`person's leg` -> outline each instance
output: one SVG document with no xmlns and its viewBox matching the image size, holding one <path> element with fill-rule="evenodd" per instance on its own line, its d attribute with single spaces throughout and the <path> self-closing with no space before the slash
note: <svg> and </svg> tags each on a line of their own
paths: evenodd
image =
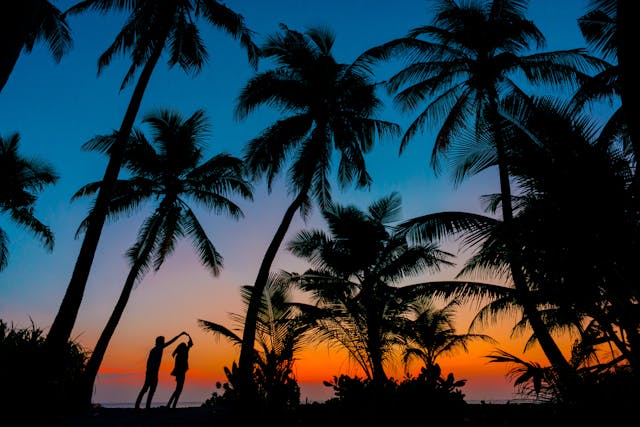
<svg viewBox="0 0 640 427">
<path fill-rule="evenodd" d="M 149 385 L 147 381 L 145 381 L 145 382 L 137 397 L 135 404 L 135 408 L 138 409 L 140 408 L 140 405 L 143 397 L 149 387 Z"/>
<path fill-rule="evenodd" d="M 149 409 L 151 408 L 152 399 L 157 387 L 158 382 L 158 378 L 156 377 L 150 382 L 149 387 L 148 396 L 147 394 L 146 408 Z"/>
<path fill-rule="evenodd" d="M 175 397 L 173 401 L 173 408 L 175 408 L 184 385 L 185 377 L 186 376 L 176 376 L 176 389 L 173 394 Z"/>
<path fill-rule="evenodd" d="M 172 404 L 176 398 L 176 394 L 175 389 L 174 391 L 170 397 L 170 398 L 167 404 L 167 408 L 170 408 Z"/>
</svg>

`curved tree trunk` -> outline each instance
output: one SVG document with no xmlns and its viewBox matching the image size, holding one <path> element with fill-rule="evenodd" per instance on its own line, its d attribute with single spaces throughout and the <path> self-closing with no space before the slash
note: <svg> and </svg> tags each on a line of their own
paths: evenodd
<svg viewBox="0 0 640 427">
<path fill-rule="evenodd" d="M 110 154 L 109 161 L 96 200 L 73 272 L 60 307 L 47 336 L 46 341 L 50 358 L 60 354 L 62 349 L 69 339 L 75 323 L 83 297 L 92 264 L 106 217 L 107 209 L 122 163 L 125 147 L 132 130 L 145 91 L 163 48 L 163 43 L 159 43 L 142 70 L 135 87 L 130 101 Z"/>
<path fill-rule="evenodd" d="M 110 341 L 123 314 L 131 294 L 140 270 L 147 260 L 150 254 L 160 226 L 160 222 L 156 222 L 147 235 L 143 249 L 136 259 L 130 270 L 118 300 L 110 317 L 101 334 L 85 367 L 82 380 L 79 401 L 80 407 L 90 408 L 92 401 L 94 385 L 100 367 Z"/>
<path fill-rule="evenodd" d="M 96 344 L 87 363 L 83 374 L 82 387 L 79 404 L 85 408 L 89 408 L 92 402 L 95 380 L 110 341 L 121 318 L 132 292 L 141 263 L 137 261 L 130 271 L 128 275 L 118 300 L 111 315 Z"/>
<path fill-rule="evenodd" d="M 255 397 L 255 385 L 253 380 L 254 348 L 258 311 L 264 289 L 267 283 L 272 264 L 289 228 L 293 218 L 307 197 L 307 193 L 310 187 L 310 181 L 304 187 L 287 209 L 279 226 L 266 252 L 259 269 L 252 291 L 245 318 L 238 368 L 239 372 L 239 396 L 243 405 L 250 405 Z"/>
<path fill-rule="evenodd" d="M 571 366 L 555 342 L 541 316 L 536 304 L 532 299 L 525 275 L 522 270 L 522 264 L 519 258 L 519 251 L 515 242 L 509 238 L 507 242 L 508 246 L 510 269 L 514 287 L 518 293 L 518 302 L 522 307 L 525 315 L 545 355 L 551 364 L 557 371 L 563 385 L 567 388 L 570 397 L 575 390 L 575 376 Z M 494 130 L 500 185 L 503 222 L 509 227 L 513 220 L 513 212 L 510 182 L 505 150 L 497 121 L 499 116 L 496 93 L 491 98 L 491 106 L 494 116 Z"/>
</svg>

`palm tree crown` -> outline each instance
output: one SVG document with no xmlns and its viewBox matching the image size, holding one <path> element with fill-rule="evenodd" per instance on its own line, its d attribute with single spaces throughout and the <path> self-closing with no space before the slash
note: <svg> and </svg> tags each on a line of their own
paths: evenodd
<svg viewBox="0 0 640 427">
<path fill-rule="evenodd" d="M 71 47 L 72 41 L 69 27 L 63 13 L 48 0 L 21 0 L 3 2 L 0 18 L 0 93 L 4 87 L 21 53 L 30 53 L 38 42 L 45 42 L 56 63 L 60 61 L 64 54 L 68 52 Z"/>
<path fill-rule="evenodd" d="M 167 48 L 169 67 L 177 65 L 186 72 L 198 73 L 206 62 L 208 54 L 206 46 L 201 37 L 196 21 L 200 18 L 238 39 L 245 50 L 252 65 L 257 65 L 258 50 L 251 38 L 251 32 L 244 24 L 243 17 L 216 0 L 172 0 L 168 1 L 138 0 L 127 1 L 115 0 L 85 0 L 73 6 L 65 13 L 76 14 L 92 9 L 102 12 L 113 10 L 130 10 L 131 15 L 113 42 L 98 59 L 98 74 L 110 64 L 115 55 L 130 51 L 131 65 L 124 78 L 121 90 L 131 81 L 138 69 L 146 64 L 157 49 Z"/>
<path fill-rule="evenodd" d="M 222 257 L 208 239 L 203 228 L 189 204 L 189 200 L 217 213 L 225 213 L 234 218 L 242 218 L 242 210 L 226 196 L 236 193 L 244 198 L 252 198 L 251 187 L 243 178 L 243 165 L 241 160 L 226 154 L 219 154 L 204 162 L 204 138 L 207 134 L 207 122 L 203 111 L 199 110 L 186 119 L 176 112 L 163 110 L 146 116 L 143 121 L 151 127 L 153 139 L 150 143 L 141 131 L 134 132 L 125 154 L 125 166 L 132 176 L 128 179 L 118 181 L 115 193 L 109 208 L 109 217 L 116 217 L 124 213 L 129 213 L 146 200 L 155 200 L 157 204 L 154 213 L 145 221 L 136 243 L 128 252 L 133 263 L 145 250 L 152 248 L 154 269 L 158 269 L 167 255 L 173 251 L 177 238 L 186 235 L 192 238 L 203 263 L 217 276 L 222 265 Z M 96 137 L 83 146 L 91 150 L 109 151 L 113 147 L 114 135 Z M 92 195 L 99 189 L 101 182 L 95 182 L 82 187 L 73 198 Z M 79 231 L 85 230 L 91 215 L 81 224 Z"/>
<path fill-rule="evenodd" d="M 419 285 L 398 286 L 408 277 L 415 276 L 427 271 L 438 271 L 441 266 L 449 264 L 449 254 L 441 251 L 431 244 L 408 246 L 404 235 L 394 234 L 390 228 L 390 223 L 398 218 L 400 199 L 397 193 L 374 202 L 366 213 L 355 207 L 336 205 L 322 212 L 330 231 L 330 236 L 321 230 L 302 231 L 287 246 L 294 254 L 310 261 L 313 268 L 299 278 L 300 287 L 311 294 L 321 312 L 326 312 L 319 317 L 318 328 L 322 333 L 320 337 L 334 343 L 347 350 L 350 356 L 363 370 L 366 376 L 379 382 L 387 380 L 383 365 L 393 348 L 401 343 L 400 328 L 403 318 L 403 314 L 420 294 L 423 287 Z"/>
<path fill-rule="evenodd" d="M 45 186 L 57 183 L 58 177 L 50 166 L 36 159 L 29 159 L 22 156 L 18 153 L 20 136 L 16 132 L 6 137 L 0 137 L 0 214 L 7 213 L 14 222 L 24 227 L 41 239 L 42 243 L 47 250 L 52 250 L 54 245 L 54 237 L 50 228 L 39 221 L 34 215 L 34 206 L 37 200 L 37 195 Z M 0 227 L 0 271 L 8 265 L 8 234 Z"/>
<path fill-rule="evenodd" d="M 249 81 L 240 94 L 236 109 L 237 117 L 244 118 L 260 105 L 275 106 L 287 116 L 270 126 L 248 144 L 245 150 L 247 166 L 257 179 L 265 175 L 270 186 L 288 158 L 292 161 L 288 174 L 288 181 L 296 195 L 308 187 L 322 208 L 331 201 L 329 174 L 334 147 L 340 154 L 337 177 L 340 184 L 345 185 L 354 181 L 358 187 L 368 186 L 371 180 L 366 170 L 363 154 L 370 151 L 376 136 L 392 135 L 398 131 L 397 125 L 372 118 L 382 105 L 375 93 L 375 86 L 363 69 L 357 66 L 338 63 L 330 53 L 336 37 L 327 29 L 313 28 L 302 34 L 283 25 L 281 32 L 270 36 L 261 49 L 263 57 L 271 59 L 275 64 L 274 69 L 260 73 Z"/>
<path fill-rule="evenodd" d="M 437 155 L 445 152 L 466 126 L 482 126 L 491 110 L 496 109 L 490 105 L 507 94 L 525 94 L 515 77 L 522 75 L 529 84 L 551 84 L 569 88 L 587 78 L 583 71 L 594 65 L 605 66 L 594 58 L 588 57 L 583 49 L 575 49 L 526 55 L 526 50 L 545 47 L 545 38 L 535 24 L 524 16 L 528 1 L 504 0 L 464 2 L 460 4 L 447 0 L 435 0 L 435 17 L 432 24 L 414 28 L 404 37 L 374 48 L 365 53 L 364 60 L 376 61 L 394 56 L 408 58 L 409 65 L 390 78 L 386 88 L 395 95 L 394 102 L 405 112 L 417 111 L 425 101 L 425 106 L 407 129 L 402 140 L 401 149 L 426 126 L 440 123 L 432 154 L 432 163 L 438 171 Z"/>
</svg>

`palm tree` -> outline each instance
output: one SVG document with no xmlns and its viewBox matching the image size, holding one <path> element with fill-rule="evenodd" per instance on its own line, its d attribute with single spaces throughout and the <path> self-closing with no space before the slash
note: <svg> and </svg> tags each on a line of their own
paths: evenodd
<svg viewBox="0 0 640 427">
<path fill-rule="evenodd" d="M 54 245 L 54 237 L 50 228 L 39 221 L 34 215 L 35 204 L 39 193 L 45 186 L 57 183 L 58 177 L 50 166 L 37 159 L 24 158 L 18 151 L 20 138 L 18 133 L 13 133 L 6 137 L 0 136 L 0 214 L 8 214 L 12 221 L 25 228 L 39 238 L 46 249 L 52 252 Z M 0 226 L 0 271 L 7 267 L 9 251 L 8 246 L 9 238 L 6 232 Z"/>
<path fill-rule="evenodd" d="M 547 329 L 554 332 L 576 331 L 581 336 L 582 342 L 591 346 L 607 344 L 612 353 L 609 363 L 618 364 L 625 361 L 633 367 L 640 318 L 636 316 L 637 291 L 633 285 L 634 259 L 637 223 L 631 201 L 631 166 L 619 147 L 607 137 L 598 136 L 593 122 L 565 104 L 544 98 L 523 102 L 517 98 L 508 98 L 503 109 L 514 111 L 511 124 L 502 129 L 511 173 L 522 193 L 515 198 L 516 215 L 507 231 L 504 222 L 490 217 L 461 213 L 438 213 L 413 219 L 398 226 L 413 240 L 431 239 L 460 234 L 464 236 L 463 245 L 482 245 L 459 273 L 459 277 L 482 274 L 492 277 L 504 277 L 509 275 L 508 236 L 515 237 L 520 244 L 522 268 L 527 280 L 529 296 L 533 296 Z M 502 295 L 480 286 L 461 284 L 435 287 L 443 296 L 488 297 L 493 301 L 479 312 L 478 319 L 492 319 L 508 310 L 522 311 L 522 300 L 517 289 L 504 288 Z M 490 209 L 497 209 L 500 198 L 497 194 L 489 200 Z M 526 314 L 515 328 L 521 329 L 528 325 Z M 556 386 L 564 385 L 565 378 L 558 376 Z M 600 195 L 598 204 L 593 204 L 593 193 Z M 538 339 L 534 330 L 529 345 Z M 466 160 L 462 160 L 460 168 L 466 170 Z M 621 241 L 620 235 L 631 237 Z M 577 365 L 570 363 L 575 373 Z M 592 225 L 585 229 L 585 221 Z"/>
<path fill-rule="evenodd" d="M 459 306 L 459 301 L 455 299 L 451 300 L 441 308 L 436 307 L 432 298 L 423 296 L 412 302 L 405 313 L 406 321 L 401 324 L 402 338 L 406 341 L 403 359 L 407 366 L 412 359 L 418 359 L 423 362 L 425 370 L 430 371 L 437 366 L 437 361 L 440 357 L 453 354 L 459 350 L 468 351 L 468 344 L 474 340 L 483 340 L 489 342 L 495 342 L 489 335 L 469 333 L 461 334 L 456 333 L 454 322 L 455 309 Z"/>
<path fill-rule="evenodd" d="M 150 142 L 141 131 L 134 131 L 125 152 L 124 165 L 131 174 L 129 179 L 117 181 L 108 210 L 108 217 L 115 217 L 132 212 L 146 201 L 152 201 L 156 207 L 140 228 L 136 242 L 128 251 L 131 267 L 116 305 L 87 363 L 85 370 L 85 387 L 82 398 L 84 404 L 90 404 L 96 376 L 111 338 L 120 320 L 135 284 L 142 280 L 145 273 L 151 266 L 156 272 L 174 249 L 178 239 L 186 235 L 191 239 L 202 263 L 217 277 L 222 267 L 223 258 L 209 238 L 188 201 L 192 201 L 217 213 L 224 213 L 236 219 L 243 217 L 241 209 L 228 197 L 234 194 L 251 200 L 252 196 L 250 185 L 244 181 L 242 160 L 226 154 L 219 154 L 203 162 L 204 138 L 208 129 L 203 110 L 197 111 L 187 119 L 174 112 L 163 110 L 145 117 L 143 123 L 150 125 L 152 137 Z M 86 148 L 110 153 L 118 136 L 113 135 L 99 136 L 85 144 Z M 95 182 L 83 186 L 73 198 L 90 196 L 99 191 L 102 182 Z M 93 210 L 82 223 L 79 231 L 84 231 L 92 221 Z"/>
<path fill-rule="evenodd" d="M 589 45 L 601 53 L 606 58 L 616 60 L 617 64 L 615 68 L 617 73 L 619 94 L 624 107 L 622 111 L 625 123 L 630 133 L 633 150 L 636 160 L 640 155 L 640 129 L 636 123 L 636 119 L 640 113 L 640 107 L 636 98 L 640 95 L 640 87 L 637 81 L 637 76 L 640 69 L 634 58 L 635 54 L 634 41 L 636 40 L 635 25 L 629 2 L 625 0 L 590 0 L 587 11 L 578 21 L 582 33 Z"/>
<path fill-rule="evenodd" d="M 328 29 L 312 28 L 303 34 L 282 26 L 281 32 L 270 36 L 262 48 L 262 57 L 275 60 L 275 68 L 260 73 L 251 79 L 243 89 L 237 102 L 236 113 L 239 118 L 244 118 L 260 105 L 274 106 L 287 115 L 270 126 L 248 143 L 245 149 L 245 163 L 255 179 L 266 176 L 269 189 L 287 160 L 292 159 L 287 174 L 291 192 L 296 196 L 288 208 L 264 256 L 253 286 L 253 294 L 247 310 L 239 367 L 248 398 L 251 394 L 251 374 L 256 323 L 261 296 L 268 279 L 272 263 L 296 212 L 300 210 L 304 218 L 309 212 L 313 198 L 323 209 L 331 199 L 330 168 L 334 149 L 339 152 L 338 181 L 343 186 L 353 182 L 360 188 L 368 186 L 371 180 L 366 170 L 363 154 L 371 149 L 375 138 L 398 133 L 398 125 L 372 118 L 382 103 L 376 94 L 376 85 L 370 81 L 366 70 L 354 64 L 339 64 L 330 53 L 336 38 Z"/>
<path fill-rule="evenodd" d="M 291 294 L 291 277 L 287 272 L 271 275 L 263 292 L 257 320 L 256 339 L 259 348 L 255 353 L 255 366 L 254 373 L 259 390 L 269 408 L 282 409 L 299 403 L 299 388 L 293 372 L 296 353 L 306 344 L 306 334 L 312 324 L 297 310 Z M 233 344 L 242 347 L 241 331 L 245 324 L 244 315 L 231 314 L 231 318 L 238 327 L 231 329 L 217 323 L 201 319 L 197 321 L 204 330 L 212 333 L 217 337 L 223 337 Z M 251 286 L 243 286 L 241 295 L 245 306 L 249 305 L 253 293 Z M 231 371 L 227 369 L 231 389 L 236 392 Z"/>
<path fill-rule="evenodd" d="M 123 81 L 122 87 L 132 80 L 137 70 L 142 69 L 109 155 L 109 161 L 93 209 L 91 220 L 87 225 L 82 244 L 73 272 L 57 314 L 48 333 L 47 342 L 52 349 L 59 349 L 70 337 L 81 303 L 95 253 L 121 166 L 126 145 L 152 73 L 163 51 L 168 48 L 168 65 L 172 67 L 177 65 L 186 72 L 198 73 L 206 61 L 207 51 L 195 22 L 197 18 L 203 18 L 208 23 L 239 39 L 242 46 L 247 50 L 250 62 L 255 65 L 256 49 L 250 37 L 252 33 L 245 26 L 242 16 L 215 0 L 171 0 L 159 2 L 150 0 L 127 1 L 115 0 L 85 0 L 73 6 L 67 13 L 75 14 L 90 9 L 106 12 L 112 10 L 125 10 L 131 12 L 130 17 L 111 45 L 101 56 L 98 62 L 99 73 L 108 65 L 116 54 L 130 52 L 132 63 Z"/>
<path fill-rule="evenodd" d="M 361 367 L 367 378 L 380 386 L 388 379 L 383 366 L 392 350 L 402 343 L 400 324 L 405 323 L 404 314 L 420 295 L 424 285 L 402 285 L 404 279 L 427 272 L 436 272 L 444 265 L 451 265 L 448 261 L 450 254 L 441 251 L 432 244 L 409 246 L 404 235 L 394 233 L 389 226 L 398 218 L 401 202 L 398 194 L 394 193 L 371 204 L 366 213 L 353 206 L 335 205 L 322 212 L 330 231 L 330 236 L 321 230 L 302 231 L 286 246 L 293 254 L 309 261 L 313 267 L 298 279 L 300 289 L 311 293 L 317 309 L 326 313 L 318 320 L 319 339 L 333 343 L 346 350 L 351 358 Z"/>
<path fill-rule="evenodd" d="M 628 9 L 628 2 L 620 0 L 591 0 L 585 14 L 578 19 L 578 23 L 583 36 L 590 47 L 602 55 L 605 59 L 615 62 L 614 66 L 598 74 L 592 83 L 580 88 L 576 96 L 579 102 L 593 101 L 594 99 L 621 100 L 621 105 L 613 113 L 608 123 L 607 131 L 626 139 L 636 162 L 640 155 L 640 129 L 636 123 L 636 119 L 640 112 L 640 107 L 636 99 L 640 94 L 640 89 L 636 77 L 639 71 L 636 61 L 632 60 L 634 54 L 632 48 L 635 39 L 634 24 L 631 20 L 633 15 Z M 636 181 L 636 187 L 640 185 L 640 175 L 636 169 L 635 175 Z"/>
<path fill-rule="evenodd" d="M 528 1 L 516 0 L 473 1 L 460 4 L 450 0 L 435 0 L 435 17 L 432 24 L 412 29 L 407 36 L 376 47 L 366 52 L 362 61 L 376 61 L 398 56 L 410 59 L 410 64 L 389 79 L 386 87 L 394 94 L 395 103 L 406 112 L 414 112 L 426 100 L 427 104 L 404 133 L 400 150 L 427 125 L 433 125 L 441 119 L 431 158 L 433 168 L 438 172 L 440 156 L 451 150 L 454 142 L 466 131 L 468 139 L 490 139 L 495 155 L 492 162 L 482 163 L 481 168 L 498 165 L 502 216 L 507 228 L 513 217 L 510 176 L 500 124 L 503 113 L 498 103 L 507 94 L 528 98 L 514 79 L 517 74 L 531 84 L 552 84 L 561 88 L 568 88 L 587 79 L 584 72 L 596 66 L 603 67 L 603 62 L 586 55 L 583 49 L 539 53 L 524 55 L 524 51 L 532 46 L 539 48 L 544 47 L 545 39 L 534 23 L 524 17 Z M 513 249 L 509 251 L 511 278 L 519 292 L 525 312 L 549 360 L 562 371 L 570 372 L 570 366 L 546 328 L 533 302 L 528 296 L 526 278 L 522 272 L 515 241 Z M 476 162 L 487 161 L 485 156 Z"/>
<path fill-rule="evenodd" d="M 22 0 L 4 2 L 0 16 L 0 67 L 0 93 L 3 90 L 22 52 L 30 53 L 37 42 L 45 42 L 55 61 L 59 62 L 64 54 L 70 49 L 72 42 L 69 28 L 63 13 L 50 2 L 46 0 Z"/>
</svg>

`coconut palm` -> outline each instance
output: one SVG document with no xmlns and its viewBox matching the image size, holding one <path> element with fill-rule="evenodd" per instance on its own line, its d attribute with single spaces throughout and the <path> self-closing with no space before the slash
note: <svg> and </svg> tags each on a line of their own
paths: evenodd
<svg viewBox="0 0 640 427">
<path fill-rule="evenodd" d="M 146 116 L 142 122 L 149 125 L 152 137 L 149 141 L 141 131 L 134 131 L 125 153 L 124 165 L 131 174 L 130 178 L 117 181 L 108 210 L 108 217 L 116 218 L 134 211 L 148 201 L 154 204 L 153 211 L 140 228 L 136 242 L 127 252 L 131 267 L 116 305 L 92 353 L 85 370 L 84 404 L 90 404 L 95 379 L 107 348 L 129 300 L 134 287 L 151 267 L 157 271 L 172 252 L 179 238 L 188 236 L 192 241 L 202 264 L 209 269 L 214 276 L 218 275 L 222 267 L 223 258 L 207 235 L 189 201 L 217 213 L 224 213 L 237 220 L 243 216 L 242 210 L 228 197 L 232 195 L 252 199 L 251 186 L 244 180 L 242 160 L 226 154 L 218 154 L 204 162 L 204 139 L 207 135 L 207 123 L 203 111 L 197 111 L 186 119 L 176 112 L 164 110 Z M 109 153 L 114 147 L 117 137 L 113 135 L 99 136 L 89 141 L 84 147 Z M 74 198 L 91 196 L 98 192 L 103 182 L 94 182 L 84 186 L 75 194 Z M 85 231 L 95 212 L 91 212 L 82 224 L 79 231 Z"/>
<path fill-rule="evenodd" d="M 373 118 L 382 103 L 376 94 L 376 85 L 371 82 L 365 69 L 357 66 L 338 63 L 330 53 L 336 38 L 328 29 L 313 28 L 303 33 L 282 26 L 281 31 L 268 37 L 262 48 L 262 57 L 274 60 L 275 68 L 260 73 L 251 79 L 242 90 L 237 103 L 236 113 L 239 118 L 244 118 L 261 105 L 277 107 L 286 116 L 266 128 L 262 133 L 247 144 L 244 156 L 246 165 L 256 180 L 266 176 L 269 190 L 275 178 L 290 159 L 287 181 L 294 196 L 262 260 L 253 288 L 253 295 L 248 307 L 239 364 L 240 373 L 250 396 L 250 381 L 258 306 L 274 259 L 296 212 L 306 217 L 314 200 L 323 208 L 331 201 L 331 183 L 329 178 L 334 150 L 340 154 L 337 177 L 340 186 L 352 183 L 361 188 L 369 185 L 371 180 L 367 172 L 363 155 L 371 149 L 376 137 L 398 134 L 398 125 Z"/>
<path fill-rule="evenodd" d="M 248 53 L 250 62 L 255 65 L 256 50 L 242 16 L 215 0 L 172 0 L 159 2 L 151 0 L 85 0 L 72 7 L 66 13 L 75 14 L 91 9 L 106 12 L 113 10 L 122 10 L 130 12 L 130 16 L 114 41 L 100 57 L 98 64 L 98 73 L 108 66 L 117 54 L 129 52 L 132 63 L 122 83 L 123 87 L 133 79 L 137 70 L 141 70 L 115 141 L 109 153 L 109 161 L 95 203 L 91 220 L 87 225 L 82 244 L 73 272 L 57 314 L 48 333 L 47 342 L 54 350 L 60 348 L 70 337 L 81 303 L 95 253 L 121 166 L 126 143 L 131 133 L 145 91 L 155 67 L 163 51 L 167 50 L 169 67 L 177 65 L 186 72 L 198 73 L 205 63 L 207 52 L 196 23 L 199 18 L 239 40 Z"/>
<path fill-rule="evenodd" d="M 635 159 L 640 158 L 640 132 L 635 119 L 640 111 L 637 99 L 640 94 L 636 76 L 638 72 L 638 66 L 633 59 L 632 47 L 635 39 L 634 24 L 630 21 L 633 14 L 629 13 L 627 2 L 614 0 L 591 0 L 585 14 L 578 19 L 580 29 L 588 45 L 606 59 L 616 64 L 595 76 L 594 81 L 581 88 L 575 96 L 579 104 L 589 101 L 598 100 L 607 100 L 611 103 L 621 101 L 620 106 L 615 109 L 604 131 L 614 136 L 623 138 L 632 152 Z M 636 172 L 636 180 L 640 180 L 640 175 Z"/>
<path fill-rule="evenodd" d="M 376 384 L 383 384 L 387 379 L 384 366 L 395 348 L 402 343 L 400 325 L 404 319 L 403 315 L 420 294 L 423 285 L 404 285 L 405 278 L 417 276 L 426 272 L 437 272 L 443 265 L 449 265 L 449 254 L 428 243 L 421 245 L 409 246 L 404 235 L 394 233 L 390 226 L 398 217 L 401 201 L 398 194 L 394 193 L 371 204 L 368 211 L 364 212 L 353 206 L 334 205 L 322 212 L 331 234 L 318 230 L 301 231 L 287 246 L 293 254 L 309 261 L 313 267 L 297 280 L 301 289 L 310 293 L 317 308 L 326 313 L 318 320 L 319 339 L 335 344 L 347 351 L 351 359 L 361 367 L 366 377 Z"/>
<path fill-rule="evenodd" d="M 474 1 L 459 3 L 449 0 L 435 0 L 435 15 L 432 24 L 412 29 L 406 37 L 390 41 L 365 53 L 363 60 L 377 61 L 395 56 L 406 58 L 410 61 L 409 65 L 391 77 L 386 86 L 395 95 L 394 101 L 405 113 L 419 110 L 424 101 L 426 105 L 406 130 L 402 140 L 401 151 L 409 141 L 427 126 L 439 126 L 431 158 L 434 169 L 439 172 L 439 160 L 442 155 L 455 148 L 455 143 L 465 131 L 467 139 L 484 138 L 491 141 L 495 155 L 491 161 L 485 157 L 477 160 L 476 168 L 481 169 L 497 165 L 500 185 L 500 203 L 503 220 L 508 225 L 513 218 L 513 212 L 510 177 L 503 138 L 500 132 L 501 111 L 499 102 L 507 94 L 517 95 L 526 99 L 525 91 L 518 85 L 515 75 L 523 76 L 528 84 L 551 84 L 566 90 L 587 79 L 585 72 L 604 65 L 601 61 L 588 56 L 583 49 L 537 53 L 525 55 L 526 49 L 543 47 L 546 40 L 535 24 L 525 17 L 527 1 L 515 0 Z M 527 284 L 518 259 L 518 250 L 508 251 L 512 279 L 519 292 L 526 313 L 546 355 L 554 365 L 569 372 L 570 366 L 546 328 L 533 302 L 527 299 Z"/>
<path fill-rule="evenodd" d="M 70 49 L 72 42 L 69 28 L 65 17 L 61 11 L 50 2 L 46 0 L 21 0 L 4 2 L 0 16 L 0 91 L 1 93 L 8 80 L 21 53 L 30 53 L 36 44 L 40 42 L 46 43 L 51 54 L 55 61 L 59 62 L 63 56 Z"/>
<path fill-rule="evenodd" d="M 299 403 L 299 389 L 293 370 L 296 354 L 306 343 L 306 333 L 312 326 L 296 308 L 291 293 L 291 282 L 289 273 L 282 272 L 271 276 L 263 292 L 259 309 L 256 332 L 256 341 L 258 345 L 255 354 L 255 362 L 254 373 L 259 390 L 269 408 L 274 409 L 283 409 Z M 242 343 L 241 332 L 245 324 L 244 316 L 237 314 L 230 314 L 235 326 L 232 330 L 218 323 L 201 319 L 197 321 L 204 330 L 212 333 L 217 337 L 223 337 L 233 344 L 241 347 Z M 252 296 L 251 286 L 246 286 L 241 289 L 243 303 L 248 306 Z M 231 388 L 235 386 L 231 372 L 227 369 Z"/>
<path fill-rule="evenodd" d="M 37 159 L 25 158 L 18 152 L 20 137 L 17 132 L 4 137 L 0 135 L 0 214 L 8 214 L 12 221 L 28 230 L 41 240 L 42 244 L 48 251 L 52 251 L 54 246 L 54 237 L 50 228 L 37 219 L 34 214 L 35 206 L 39 192 L 43 190 L 45 186 L 55 184 L 58 178 L 51 166 Z M 8 250 L 9 239 L 8 234 L 0 226 L 0 272 L 8 265 L 9 248 Z"/>
<path fill-rule="evenodd" d="M 607 138 L 599 138 L 593 122 L 565 104 L 545 99 L 533 99 L 531 103 L 509 98 L 503 102 L 513 104 L 504 108 L 518 113 L 511 116 L 512 124 L 502 129 L 511 173 L 522 193 L 515 198 L 517 210 L 509 229 L 505 230 L 505 223 L 494 218 L 462 213 L 439 213 L 413 219 L 399 226 L 412 240 L 431 239 L 460 234 L 464 236 L 463 245 L 480 245 L 460 273 L 459 277 L 482 274 L 486 277 L 505 277 L 509 276 L 508 235 L 520 242 L 520 257 L 530 295 L 548 330 L 560 332 L 570 330 L 578 332 L 585 342 L 606 342 L 618 352 L 610 357 L 615 360 L 620 353 L 632 365 L 638 326 L 636 312 L 637 290 L 633 285 L 634 259 L 637 223 L 634 217 L 630 187 L 631 166 L 618 147 Z M 517 288 L 501 296 L 497 293 L 488 296 L 485 289 L 459 284 L 439 291 L 448 296 L 480 297 L 489 296 L 494 300 L 478 314 L 484 319 L 495 318 L 506 310 L 522 312 L 522 299 Z M 500 198 L 497 194 L 489 201 L 490 209 L 497 209 Z M 530 324 L 526 314 L 516 327 L 521 329 Z M 595 207 L 592 202 L 594 192 L 601 195 L 601 202 Z M 575 219 L 579 217 L 593 225 L 587 229 Z M 564 377 L 558 375 L 557 384 L 566 386 Z M 538 341 L 535 331 L 528 344 Z M 620 235 L 631 237 L 620 242 Z M 467 168 L 464 159 L 461 168 Z"/>
<path fill-rule="evenodd" d="M 442 307 L 437 308 L 433 298 L 422 296 L 411 303 L 405 313 L 406 321 L 401 324 L 402 338 L 406 341 L 403 358 L 406 365 L 413 359 L 418 359 L 424 364 L 424 368 L 429 371 L 436 367 L 438 359 L 444 356 L 451 355 L 459 350 L 468 351 L 468 344 L 475 340 L 483 340 L 489 342 L 495 342 L 490 336 L 483 334 L 467 333 L 458 335 L 454 323 L 454 315 L 460 301 L 453 299 Z"/>
</svg>

